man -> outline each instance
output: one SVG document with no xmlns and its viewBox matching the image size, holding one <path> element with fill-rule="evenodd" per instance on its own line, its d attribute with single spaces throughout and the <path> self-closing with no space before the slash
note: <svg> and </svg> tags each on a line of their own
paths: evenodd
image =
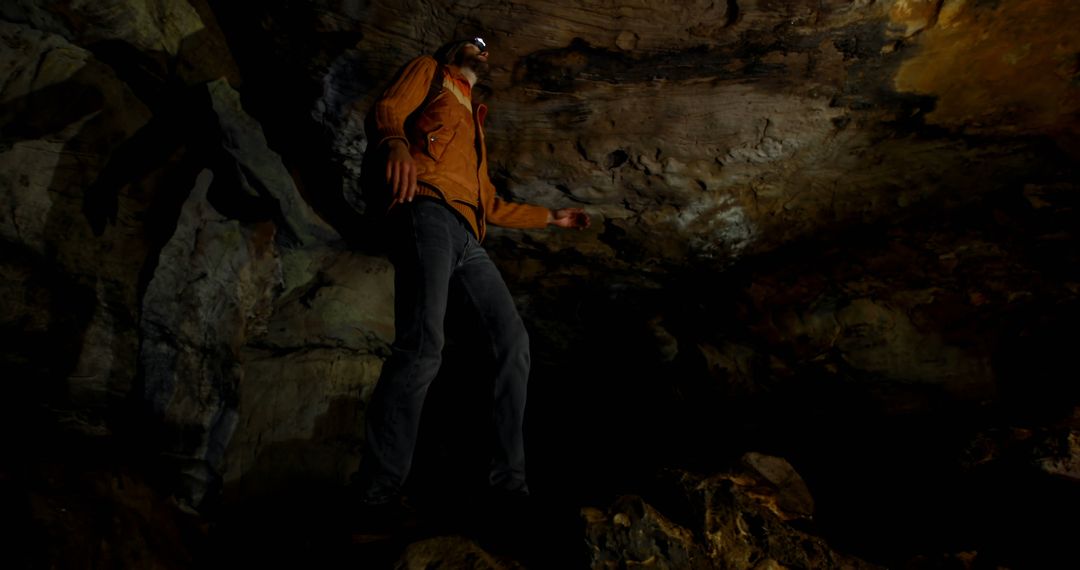
<svg viewBox="0 0 1080 570">
<path fill-rule="evenodd" d="M 395 339 L 390 357 L 385 363 L 366 415 L 367 446 L 360 472 L 360 500 L 368 506 L 393 506 L 399 503 L 401 487 L 409 473 L 425 395 L 440 366 L 444 339 L 444 321 L 451 288 L 463 292 L 463 301 L 486 328 L 486 338 L 475 339 L 489 348 L 495 364 L 494 397 L 495 446 L 488 483 L 495 492 L 518 497 L 528 495 L 522 429 L 530 361 L 528 336 L 507 287 L 481 244 L 488 223 L 515 228 L 539 228 L 549 225 L 577 229 L 588 227 L 590 219 L 581 208 L 552 209 L 500 200 L 489 178 L 483 128 L 486 106 L 472 103 L 471 93 L 479 75 L 486 70 L 488 54 L 484 40 L 475 38 L 446 44 L 433 56 L 422 56 L 410 61 L 376 104 L 374 143 L 387 154 L 385 177 L 390 192 L 390 257 L 395 266 Z"/>
</svg>

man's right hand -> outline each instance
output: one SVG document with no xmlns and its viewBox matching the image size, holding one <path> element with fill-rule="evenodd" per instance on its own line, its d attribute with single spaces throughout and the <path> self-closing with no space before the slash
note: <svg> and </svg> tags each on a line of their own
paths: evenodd
<svg viewBox="0 0 1080 570">
<path fill-rule="evenodd" d="M 397 204 L 412 201 L 417 192 L 417 180 L 415 163 L 409 152 L 408 147 L 405 142 L 399 139 L 388 140 L 388 154 L 386 172 L 386 179 L 389 185 L 393 198 L 392 204 Z"/>
</svg>

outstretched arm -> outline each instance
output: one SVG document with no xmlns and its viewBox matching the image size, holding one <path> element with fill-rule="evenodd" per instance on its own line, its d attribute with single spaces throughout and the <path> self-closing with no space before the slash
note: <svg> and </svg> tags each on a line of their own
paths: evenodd
<svg viewBox="0 0 1080 570">
<path fill-rule="evenodd" d="M 589 215 L 581 208 L 572 208 L 550 209 L 535 205 L 522 203 L 509 202 L 493 195 L 486 206 L 488 220 L 494 225 L 516 228 L 541 228 L 548 225 L 570 229 L 583 229 L 589 227 L 591 220 Z M 493 187 L 490 193 L 495 193 Z"/>
</svg>

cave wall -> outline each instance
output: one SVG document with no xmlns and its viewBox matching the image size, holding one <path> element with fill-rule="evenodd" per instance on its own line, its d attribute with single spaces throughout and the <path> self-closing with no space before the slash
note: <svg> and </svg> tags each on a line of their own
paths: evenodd
<svg viewBox="0 0 1080 570">
<path fill-rule="evenodd" d="M 955 406 L 1000 407 L 1038 425 L 1067 416 L 1078 401 L 1076 365 L 1068 357 L 1077 307 L 1075 224 L 1080 7 L 1064 0 L 1037 2 L 977 0 L 735 0 L 668 5 L 601 2 L 263 2 L 256 6 L 209 0 L 16 1 L 0 9 L 2 146 L 3 368 L 11 389 L 3 410 L 8 433 L 28 424 L 100 438 L 132 438 L 157 455 L 173 493 L 195 508 L 224 488 L 234 499 L 277 492 L 301 481 L 342 484 L 360 459 L 362 411 L 392 337 L 392 270 L 365 240 L 360 170 L 369 145 L 362 118 L 400 64 L 455 37 L 483 35 L 491 46 L 491 73 L 477 91 L 493 109 L 487 126 L 493 177 L 503 196 L 553 207 L 584 206 L 595 221 L 582 232 L 495 230 L 486 243 L 510 284 L 533 336 L 535 368 L 530 396 L 531 454 L 539 481 L 566 482 L 562 460 L 597 468 L 582 477 L 599 487 L 641 454 L 660 464 L 715 440 L 718 455 L 744 447 L 723 432 L 741 422 L 772 423 L 776 433 L 850 406 L 879 415 L 922 413 Z M 465 403 L 445 388 L 434 416 L 450 421 Z M 467 433 L 451 431 L 435 444 L 462 451 Z M 762 422 L 770 408 L 788 415 Z M 459 374 L 451 356 L 446 377 Z"/>
</svg>

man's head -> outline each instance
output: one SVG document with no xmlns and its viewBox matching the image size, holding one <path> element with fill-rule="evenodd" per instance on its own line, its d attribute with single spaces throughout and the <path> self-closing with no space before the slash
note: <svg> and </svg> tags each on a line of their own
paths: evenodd
<svg viewBox="0 0 1080 570">
<path fill-rule="evenodd" d="M 466 39 L 450 42 L 441 47 L 433 56 L 442 64 L 452 65 L 471 70 L 477 73 L 481 73 L 487 70 L 487 59 L 488 55 L 486 42 L 480 37 Z"/>
</svg>

